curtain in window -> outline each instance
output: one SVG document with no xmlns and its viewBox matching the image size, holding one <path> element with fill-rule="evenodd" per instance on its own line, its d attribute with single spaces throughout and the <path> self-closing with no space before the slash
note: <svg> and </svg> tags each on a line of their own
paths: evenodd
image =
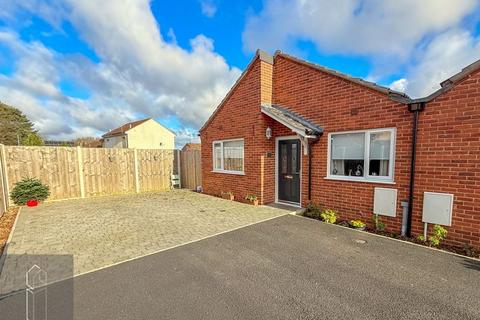
<svg viewBox="0 0 480 320">
<path fill-rule="evenodd" d="M 369 174 L 375 176 L 389 176 L 389 169 L 391 137 L 391 132 L 387 131 L 382 132 L 374 132 L 370 134 L 370 165 Z"/>
<path fill-rule="evenodd" d="M 365 133 L 348 133 L 346 134 L 336 134 L 331 136 L 331 174 L 336 175 L 359 176 L 363 176 L 365 149 Z"/>
</svg>

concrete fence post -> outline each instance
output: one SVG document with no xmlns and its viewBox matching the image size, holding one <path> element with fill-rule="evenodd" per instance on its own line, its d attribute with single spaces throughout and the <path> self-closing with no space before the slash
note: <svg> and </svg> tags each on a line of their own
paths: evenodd
<svg viewBox="0 0 480 320">
<path fill-rule="evenodd" d="M 3 182 L 3 190 L 2 195 L 4 198 L 4 203 L 5 209 L 9 207 L 10 205 L 10 197 L 9 182 L 7 168 L 6 157 L 5 146 L 2 144 L 0 144 L 1 167 L 0 168 L 3 174 L 3 179 L 2 184 Z"/>
<path fill-rule="evenodd" d="M 138 154 L 137 149 L 134 149 L 134 169 L 135 181 L 136 193 L 140 193 L 140 186 L 139 173 Z"/>
<path fill-rule="evenodd" d="M 0 180 L 1 192 L 0 196 L 2 197 L 2 204 L 3 208 L 0 208 L 0 217 L 1 217 L 3 213 L 7 211 L 9 197 L 7 189 L 8 187 L 6 180 L 6 168 L 4 154 L 4 146 L 2 143 L 0 146 Z"/>
<path fill-rule="evenodd" d="M 85 198 L 85 188 L 84 177 L 85 175 L 83 165 L 83 157 L 82 148 L 79 146 L 77 146 L 77 158 L 79 175 L 80 193 L 81 198 Z"/>
</svg>

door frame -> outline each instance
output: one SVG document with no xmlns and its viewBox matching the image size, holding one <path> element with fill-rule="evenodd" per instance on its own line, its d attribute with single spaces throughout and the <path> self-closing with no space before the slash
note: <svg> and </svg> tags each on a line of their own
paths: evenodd
<svg viewBox="0 0 480 320">
<path fill-rule="evenodd" d="M 300 139 L 298 135 L 293 135 L 291 136 L 280 136 L 275 138 L 275 203 L 285 204 L 301 208 L 302 200 L 302 170 L 303 164 L 302 166 L 303 154 L 302 149 L 303 147 Z M 278 171 L 279 149 L 279 141 L 284 140 L 300 140 L 300 166 L 299 177 L 300 199 L 299 203 L 279 200 L 278 195 L 279 188 L 278 186 L 279 178 Z"/>
</svg>

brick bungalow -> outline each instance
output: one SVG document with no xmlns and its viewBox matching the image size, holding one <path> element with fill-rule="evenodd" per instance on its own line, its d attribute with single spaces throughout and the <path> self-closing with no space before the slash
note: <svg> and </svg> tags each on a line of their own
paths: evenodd
<svg viewBox="0 0 480 320">
<path fill-rule="evenodd" d="M 480 61 L 470 65 L 457 74 L 441 83 L 441 89 L 422 99 L 411 99 L 405 94 L 304 61 L 280 52 L 272 56 L 259 51 L 216 110 L 201 129 L 203 190 L 207 194 L 218 195 L 224 192 L 233 192 L 237 200 L 242 200 L 248 194 L 257 195 L 261 204 L 280 202 L 305 207 L 310 201 L 336 210 L 342 219 L 360 219 L 369 223 L 373 212 L 380 214 L 389 231 L 414 235 L 421 234 L 434 223 L 446 225 L 448 230 L 448 241 L 452 244 L 465 244 L 480 248 Z"/>
</svg>

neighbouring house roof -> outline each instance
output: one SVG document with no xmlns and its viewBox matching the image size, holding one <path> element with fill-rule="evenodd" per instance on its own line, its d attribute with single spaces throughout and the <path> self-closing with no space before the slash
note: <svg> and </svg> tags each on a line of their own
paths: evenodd
<svg viewBox="0 0 480 320">
<path fill-rule="evenodd" d="M 152 118 L 146 118 L 148 119 L 139 120 L 127 123 L 119 127 L 112 130 L 111 130 L 103 135 L 101 136 L 104 138 L 120 135 L 124 134 L 129 130 L 151 119 Z"/>
<path fill-rule="evenodd" d="M 337 77 L 357 84 L 385 94 L 394 100 L 398 101 L 397 100 L 398 97 L 409 99 L 408 95 L 402 92 L 396 91 L 384 86 L 379 85 L 373 82 L 370 82 L 357 77 L 354 77 L 320 65 L 300 59 L 290 55 L 283 53 L 280 51 L 276 51 L 275 57 L 280 56 L 296 62 L 300 64 L 305 65 L 323 72 Z"/>
<path fill-rule="evenodd" d="M 187 143 L 183 146 L 182 151 L 191 150 L 201 150 L 201 144 L 199 143 Z"/>
<path fill-rule="evenodd" d="M 262 113 L 266 114 L 273 119 L 279 122 L 301 136 L 310 138 L 311 137 L 315 137 L 323 133 L 323 128 L 311 122 L 291 111 L 278 105 L 262 105 L 261 108 Z"/>
</svg>

